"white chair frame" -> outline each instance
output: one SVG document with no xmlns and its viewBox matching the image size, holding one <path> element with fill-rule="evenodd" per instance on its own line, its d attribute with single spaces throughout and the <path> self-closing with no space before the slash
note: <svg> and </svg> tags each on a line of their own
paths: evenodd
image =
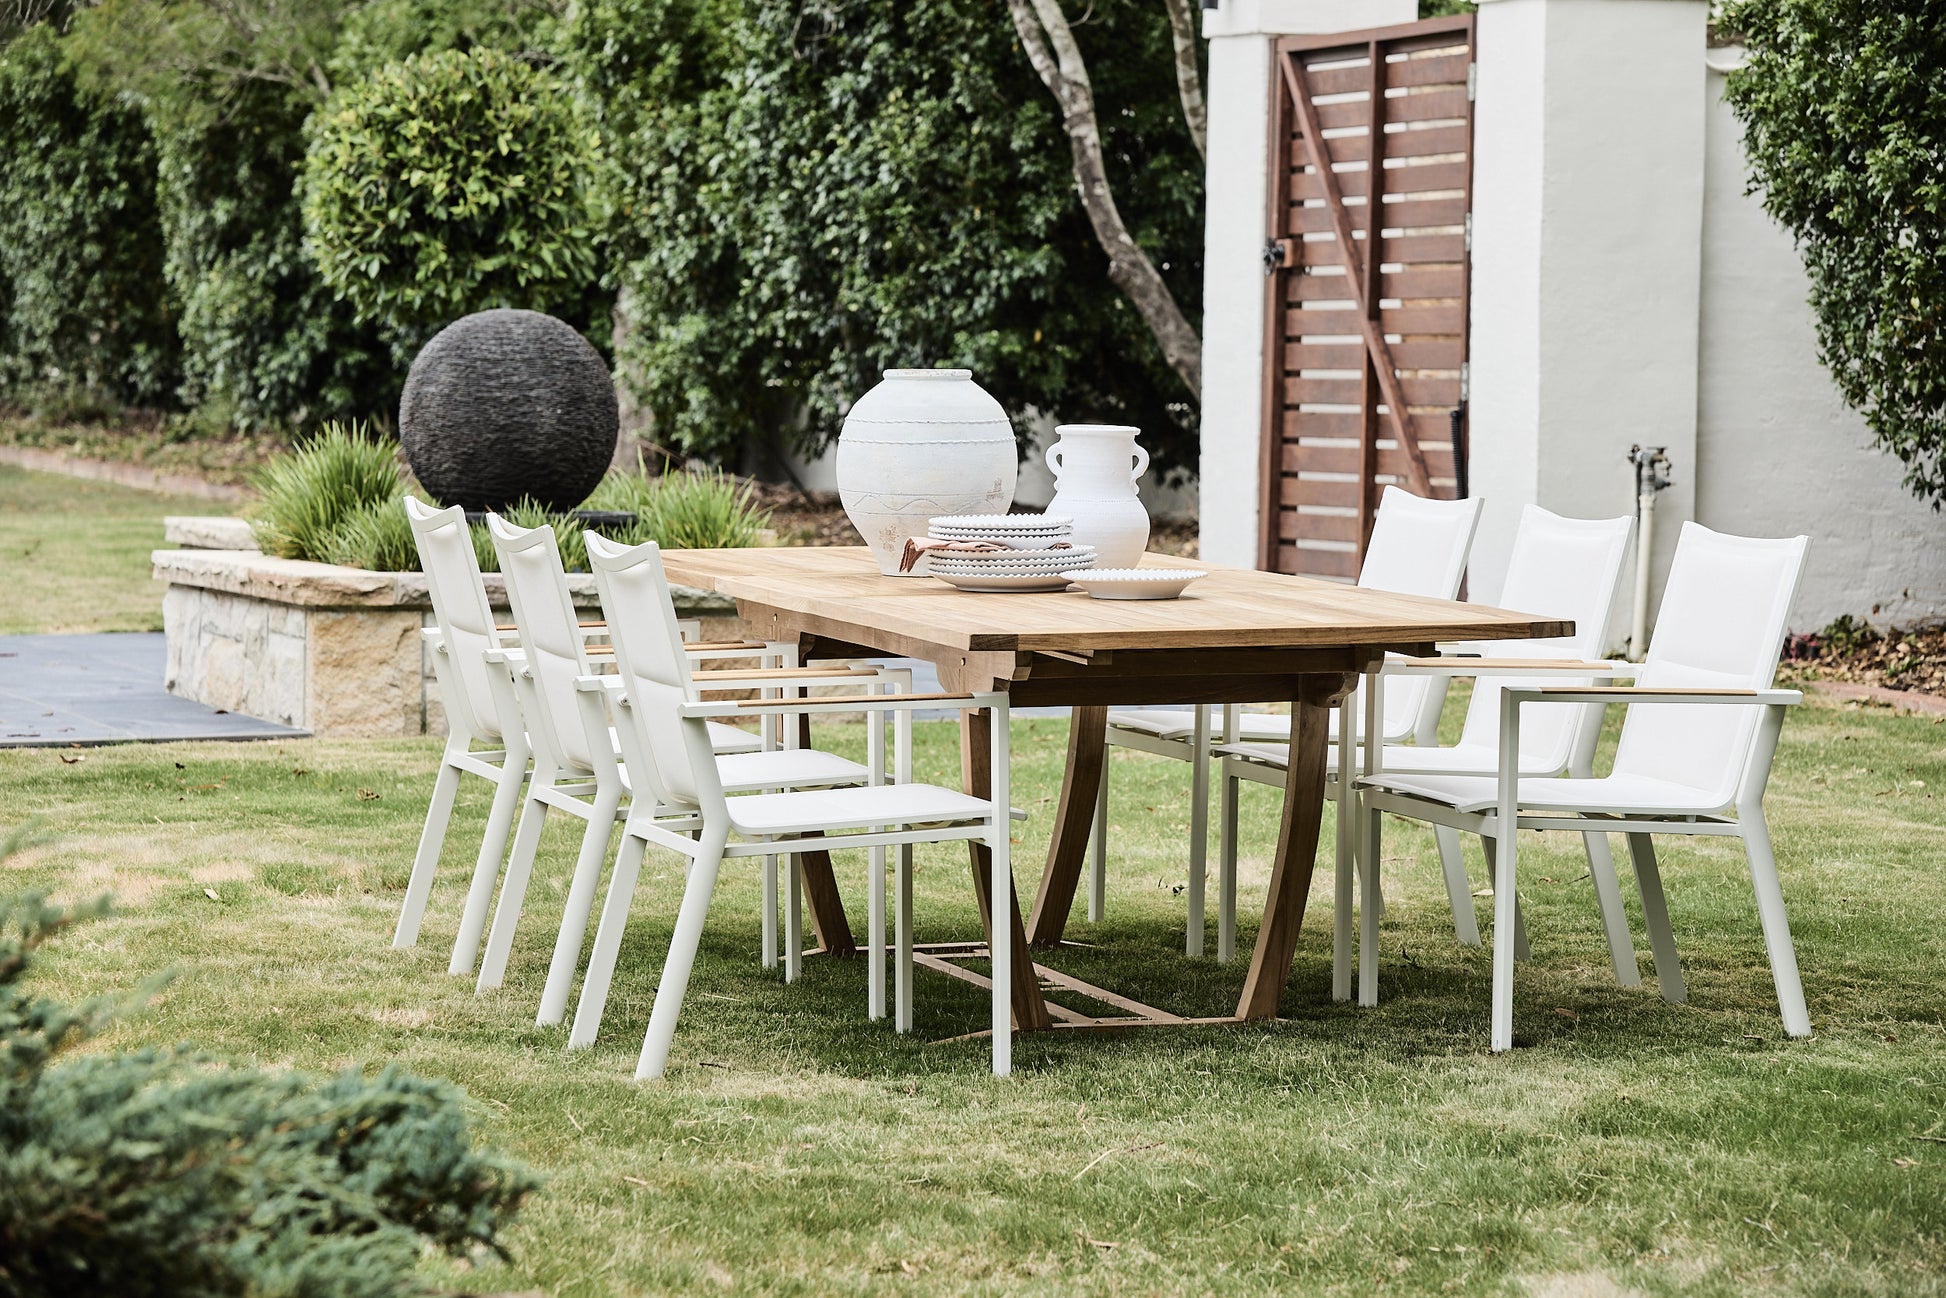
<svg viewBox="0 0 1946 1298">
<path fill-rule="evenodd" d="M 1236 705 L 1223 706 L 1220 727 L 1212 720 L 1212 705 L 1199 705 L 1183 713 L 1180 728 L 1167 729 L 1158 710 L 1135 709 L 1111 711 L 1093 824 L 1087 906 L 1089 922 L 1100 922 L 1105 914 L 1109 789 L 1108 753 L 1118 747 L 1182 761 L 1191 765 L 1191 798 L 1185 951 L 1191 958 L 1203 955 L 1205 945 L 1209 787 L 1216 746 L 1251 740 L 1289 743 L 1289 719 L 1245 713 Z M 1383 494 L 1374 527 L 1375 564 L 1369 554 L 1357 585 L 1373 589 L 1454 599 L 1460 588 L 1484 499 L 1476 497 L 1458 501 L 1433 501 L 1389 485 Z M 1417 558 L 1404 531 L 1428 513 L 1463 519 L 1457 545 L 1441 557 L 1445 562 L 1408 574 L 1393 565 L 1394 558 L 1410 562 Z M 1434 743 L 1446 682 L 1438 680 L 1427 689 L 1416 706 L 1399 719 L 1388 717 L 1387 740 L 1411 738 L 1422 744 Z M 1219 891 L 1218 960 L 1225 963 L 1234 956 L 1234 888 Z M 1441 526 L 1451 528 L 1452 519 L 1440 518 Z"/>
<path fill-rule="evenodd" d="M 1011 886 L 1007 695 L 1003 693 L 943 694 L 707 703 L 694 701 L 695 688 L 683 660 L 659 644 L 639 583 L 647 577 L 666 626 L 673 627 L 673 612 L 657 546 L 618 547 L 590 533 L 588 549 L 623 670 L 616 709 L 652 793 L 632 805 L 597 935 L 571 1045 L 590 1043 L 605 1001 L 643 854 L 650 844 L 676 852 L 688 862 L 682 900 L 635 1076 L 640 1080 L 662 1076 L 718 873 L 725 858 L 774 856 L 785 843 L 794 851 L 901 848 L 897 905 L 897 1028 L 910 1029 L 913 962 L 911 846 L 921 842 L 984 842 L 991 854 L 991 896 L 1006 898 Z M 922 784 L 726 797 L 703 723 L 719 718 L 859 712 L 900 713 L 943 707 L 990 711 L 991 794 L 983 800 Z M 1003 938 L 992 943 L 992 1071 L 1003 1076 L 1011 1071 L 1011 944 Z M 874 850 L 866 953 L 882 998 L 884 938 L 884 856 Z M 616 689 L 602 678 L 584 677 L 579 688 L 592 697 Z M 776 820 L 752 821 L 751 808 L 776 813 Z"/>
</svg>

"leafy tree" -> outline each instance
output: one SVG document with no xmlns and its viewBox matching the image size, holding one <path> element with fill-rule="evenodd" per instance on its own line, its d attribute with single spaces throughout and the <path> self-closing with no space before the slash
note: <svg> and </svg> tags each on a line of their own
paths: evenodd
<svg viewBox="0 0 1946 1298">
<path fill-rule="evenodd" d="M 49 383 L 85 388 L 118 401 L 155 405 L 173 396 L 178 362 L 174 313 L 162 272 L 163 244 L 155 191 L 155 149 L 141 114 L 129 105 L 78 87 L 63 61 L 57 27 L 40 22 L 0 48 L 0 280 L 7 284 L 5 315 L 0 317 L 0 380 L 12 387 Z"/>
<path fill-rule="evenodd" d="M 13 1298 L 110 1293 L 135 1298 L 175 1295 L 341 1295 L 345 1298 L 391 1298 L 415 1291 L 412 1269 L 427 1246 L 460 1255 L 478 1247 L 504 1253 L 497 1236 L 537 1183 L 525 1169 L 479 1144 L 462 1091 L 391 1067 L 369 1078 L 356 1068 L 324 1081 L 285 1071 L 237 1068 L 184 1047 L 72 1056 L 72 1051 L 133 998 L 105 999 L 74 1007 L 31 996 L 23 984 L 36 950 L 70 924 L 106 907 L 61 911 L 30 893 L 0 900 L 0 1295 Z"/>
<path fill-rule="evenodd" d="M 324 281 L 366 321 L 377 321 L 402 363 L 439 327 L 468 312 L 499 306 L 574 313 L 598 277 L 595 234 L 582 184 L 592 159 L 588 136 L 562 86 L 544 69 L 486 48 L 414 56 L 341 91 L 310 121 L 304 209 L 310 252 Z"/>
<path fill-rule="evenodd" d="M 847 406 L 892 366 L 965 365 L 1011 410 L 1139 424 L 1165 467 L 1193 458 L 1195 410 L 1136 312 L 1107 279 L 1106 261 L 1078 201 L 1058 111 L 1019 49 L 1003 8 L 985 0 L 589 0 L 569 34 L 568 57 L 601 127 L 604 195 L 614 215 L 614 276 L 635 321 L 617 354 L 666 441 L 717 456 L 784 426 L 808 449 L 834 438 Z M 1103 0 L 1075 34 L 1086 46 L 1120 213 L 1190 316 L 1200 311 L 1202 173 L 1178 103 L 1169 15 L 1152 0 Z"/>
<path fill-rule="evenodd" d="M 1753 192 L 1761 190 L 1766 210 L 1792 233 L 1808 272 L 1822 358 L 1847 402 L 1863 413 L 1879 445 L 1904 462 L 1906 486 L 1938 508 L 1946 496 L 1946 166 L 1946 10 L 1928 0 L 1742 0 L 1726 7 L 1721 21 L 1748 43 L 1748 62 L 1729 78 L 1727 98 L 1744 128 Z"/>
</svg>

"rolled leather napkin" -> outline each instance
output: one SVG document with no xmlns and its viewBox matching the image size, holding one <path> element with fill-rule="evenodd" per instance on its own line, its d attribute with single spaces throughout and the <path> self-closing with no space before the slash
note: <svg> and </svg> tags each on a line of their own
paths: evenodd
<svg viewBox="0 0 1946 1298">
<path fill-rule="evenodd" d="M 900 561 L 900 572 L 911 572 L 924 554 L 934 552 L 983 554 L 1015 550 L 1020 548 L 998 540 L 965 541 L 961 540 L 945 540 L 928 536 L 907 538 Z M 1061 550 L 1073 548 L 1070 542 L 1062 541 L 1043 548 L 1049 550 Z"/>
</svg>

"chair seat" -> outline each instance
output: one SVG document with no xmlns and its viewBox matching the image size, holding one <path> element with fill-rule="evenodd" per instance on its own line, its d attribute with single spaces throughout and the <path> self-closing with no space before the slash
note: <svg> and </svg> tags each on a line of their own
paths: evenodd
<svg viewBox="0 0 1946 1298">
<path fill-rule="evenodd" d="M 822 831 L 892 825 L 901 826 L 977 820 L 989 814 L 992 803 L 952 790 L 924 784 L 903 784 L 745 795 L 727 800 L 730 822 L 738 833 L 749 836 Z"/>
<path fill-rule="evenodd" d="M 869 768 L 834 754 L 814 749 L 780 749 L 718 756 L 717 767 L 725 792 L 736 793 L 764 789 L 792 789 L 865 783 L 870 777 Z"/>
<path fill-rule="evenodd" d="M 707 724 L 709 736 L 714 752 L 718 754 L 741 754 L 762 751 L 762 738 L 759 734 L 724 723 L 709 720 Z"/>
<path fill-rule="evenodd" d="M 1517 798 L 1521 811 L 1579 811 L 1656 816 L 1714 815 L 1727 809 L 1725 803 L 1711 791 L 1639 775 L 1614 775 L 1591 779 L 1523 778 L 1518 783 Z M 1490 776 L 1456 775 L 1422 775 L 1381 773 L 1367 786 L 1439 803 L 1469 814 L 1495 809 L 1498 802 L 1498 782 Z"/>
<path fill-rule="evenodd" d="M 1161 709 L 1114 709 L 1107 714 L 1107 725 L 1111 730 L 1118 729 L 1128 730 L 1166 739 L 1187 739 L 1194 735 L 1194 712 L 1186 708 L 1165 708 Z M 1220 716 L 1213 726 L 1220 725 Z"/>
<path fill-rule="evenodd" d="M 1462 744 L 1448 746 L 1425 747 L 1386 744 L 1383 758 L 1385 767 L 1381 776 L 1417 774 L 1484 776 L 1491 778 L 1498 769 L 1498 752 L 1487 744 Z M 1239 744 L 1218 746 L 1214 751 L 1220 756 L 1241 758 L 1256 764 L 1283 769 L 1288 767 L 1288 744 Z M 1552 776 L 1560 770 L 1560 765 L 1528 755 L 1522 775 L 1538 777 Z M 1327 770 L 1336 773 L 1337 749 L 1333 747 L 1327 750 Z M 1361 748 L 1354 760 L 1362 762 Z"/>
</svg>

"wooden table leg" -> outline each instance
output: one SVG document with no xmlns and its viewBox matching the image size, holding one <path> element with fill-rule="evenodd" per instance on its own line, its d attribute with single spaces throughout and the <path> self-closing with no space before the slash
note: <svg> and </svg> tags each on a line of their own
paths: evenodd
<svg viewBox="0 0 1946 1298">
<path fill-rule="evenodd" d="M 831 956 L 846 958 L 856 955 L 857 949 L 836 881 L 830 853 L 826 850 L 800 853 L 800 868 L 805 897 L 814 930 L 824 951 Z M 808 748 L 810 744 L 808 713 L 798 717 L 800 747 Z"/>
<path fill-rule="evenodd" d="M 1023 1031 L 1049 1029 L 1053 1022 L 1041 990 L 1021 919 L 1017 896 L 1011 888 L 1006 907 L 1013 949 L 1012 970 L 1012 997 L 1016 1027 Z M 960 713 L 963 792 L 982 799 L 991 795 L 989 730 L 992 718 L 989 710 Z M 969 842 L 973 886 L 989 946 L 994 942 L 996 929 L 990 892 L 991 852 L 983 843 Z"/>
<path fill-rule="evenodd" d="M 1062 938 L 1084 865 L 1101 783 L 1104 777 L 1107 706 L 1077 706 L 1072 708 L 1067 761 L 1046 865 L 1026 929 L 1030 944 L 1042 949 L 1057 947 Z"/>
<path fill-rule="evenodd" d="M 1292 736 L 1282 820 L 1264 916 L 1237 1011 L 1238 1019 L 1276 1018 L 1287 980 L 1308 897 L 1319 836 L 1325 793 L 1329 720 L 1332 709 L 1356 684 L 1355 674 L 1311 674 L 1303 677 L 1292 711 Z"/>
</svg>

